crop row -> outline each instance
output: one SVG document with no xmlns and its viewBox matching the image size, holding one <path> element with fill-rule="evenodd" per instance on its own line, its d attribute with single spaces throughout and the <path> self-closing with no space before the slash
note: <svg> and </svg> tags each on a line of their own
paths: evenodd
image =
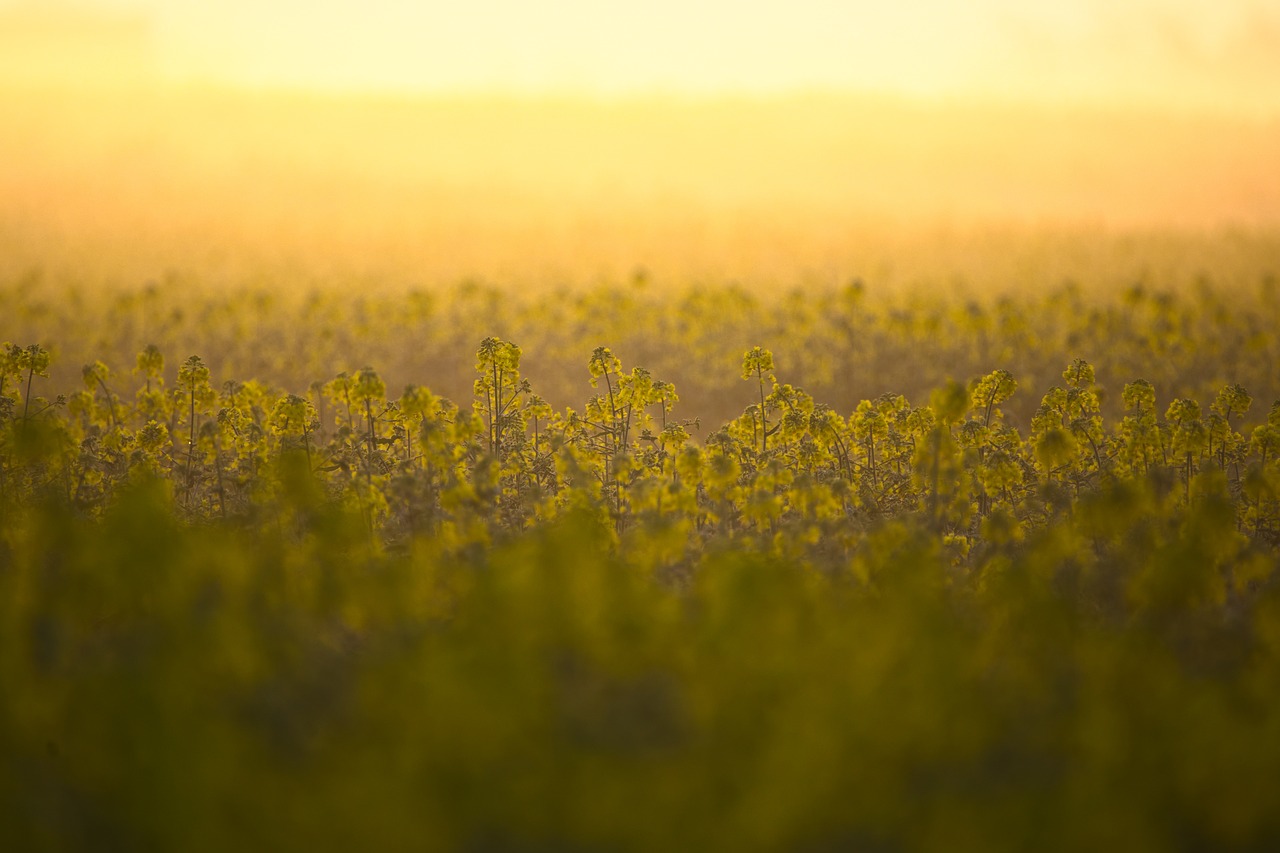
<svg viewBox="0 0 1280 853">
<path fill-rule="evenodd" d="M 576 510 L 589 511 L 623 540 L 634 530 L 668 529 L 674 549 L 655 560 L 677 563 L 712 540 L 748 537 L 778 548 L 848 550 L 866 528 L 885 518 L 910 518 L 945 535 L 961 560 L 975 543 L 1017 539 L 1101 488 L 1127 483 L 1159 504 L 1188 505 L 1200 498 L 1224 501 L 1242 537 L 1272 544 L 1280 532 L 1280 403 L 1246 435 L 1238 428 L 1254 402 L 1239 385 L 1226 385 L 1206 407 L 1189 398 L 1158 405 L 1155 387 L 1140 378 L 1123 387 L 1124 417 L 1105 422 L 1091 365 L 1074 359 L 1040 401 L 1026 436 L 1006 422 L 1002 409 L 1019 387 L 1006 369 L 937 389 L 923 405 L 893 393 L 860 402 L 851 413 L 839 413 L 776 375 L 772 352 L 756 346 L 740 363 L 745 411 L 697 441 L 702 424 L 672 417 L 678 391 L 640 366 L 626 369 L 607 347 L 596 347 L 586 367 L 594 393 L 580 409 L 555 410 L 520 371 L 521 348 L 492 336 L 476 352 L 473 399 L 462 406 L 413 384 L 394 397 L 372 367 L 312 384 L 305 394 L 283 393 L 252 380 L 213 385 L 208 367 L 194 355 L 181 364 L 171 385 L 166 382 L 164 355 L 153 346 L 140 353 L 131 374 L 121 374 L 99 361 L 83 366 L 81 390 L 49 400 L 37 393 L 51 361 L 42 347 L 5 345 L 0 370 L 0 503 L 8 515 L 42 495 L 97 515 L 127 484 L 150 477 L 163 482 L 186 519 L 262 523 L 283 495 L 301 489 L 320 502 L 343 506 L 360 516 L 370 539 L 396 545 L 427 535 L 450 549 L 482 544 Z"/>
</svg>

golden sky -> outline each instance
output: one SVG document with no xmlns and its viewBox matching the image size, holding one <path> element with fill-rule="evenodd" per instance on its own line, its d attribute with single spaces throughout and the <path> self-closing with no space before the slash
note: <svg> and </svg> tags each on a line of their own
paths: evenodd
<svg viewBox="0 0 1280 853">
<path fill-rule="evenodd" d="M 1051 102 L 1102 102 L 1270 115 L 1280 111 L 1280 0 L 899 0 L 555 0 L 471 0 L 465 3 L 422 0 L 8 0 L 8 4 L 130 10 L 151 19 L 158 67 L 170 78 L 278 87 L 448 92 L 621 93 L 753 93 L 823 89 L 938 95 L 990 95 Z"/>
<path fill-rule="evenodd" d="M 0 168 L 0 270 L 65 269 L 76 280 L 134 281 L 171 267 L 243 282 L 283 269 L 297 281 L 359 273 L 401 283 L 480 276 L 508 282 L 621 280 L 641 266 L 667 281 L 837 279 L 869 271 L 881 280 L 914 281 L 918 246 L 937 242 L 931 235 L 1052 229 L 1277 228 L 1280 207 L 1280 0 L 916 0 L 912 2 L 804 0 L 564 0 L 560 2 L 384 0 L 0 0 Z M 998 277 L 983 265 L 1006 251 L 977 252 L 975 280 Z"/>
</svg>

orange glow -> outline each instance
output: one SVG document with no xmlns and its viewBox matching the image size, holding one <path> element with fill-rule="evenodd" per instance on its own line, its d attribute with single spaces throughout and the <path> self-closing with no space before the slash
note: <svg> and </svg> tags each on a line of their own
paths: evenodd
<svg viewBox="0 0 1280 853">
<path fill-rule="evenodd" d="M 10 95 L 5 113 L 20 118 L 0 141 L 0 233 L 9 232 L 8 265 L 68 263 L 66 250 L 95 245 L 90 266 L 130 256 L 120 268 L 141 279 L 169 266 L 234 269 L 241 276 L 259 262 L 296 263 L 325 273 L 375 268 L 418 281 L 456 280 L 466 275 L 581 281 L 647 266 L 670 278 L 765 278 L 860 268 L 888 230 L 1085 224 L 1110 227 L 1208 227 L 1223 223 L 1274 227 L 1280 218 L 1280 123 L 972 106 L 927 106 L 898 100 L 840 97 L 604 102 L 508 99 L 411 99 L 186 93 L 152 95 Z"/>
<path fill-rule="evenodd" d="M 993 229 L 1278 227 L 1280 213 L 1280 7 L 1272 0 L 1213 8 L 1188 1 L 1131 4 L 974 2 L 727 4 L 573 2 L 548 7 L 490 0 L 464 8 L 405 2 L 249 3 L 87 2 L 0 6 L 0 38 L 24 49 L 0 53 L 0 97 L 7 120 L 0 142 L 0 273 L 38 266 L 101 270 L 102 278 L 144 279 L 171 265 L 242 279 L 270 269 L 306 269 L 313 279 L 371 270 L 399 281 L 448 281 L 470 276 L 565 283 L 624 277 L 641 265 L 668 279 L 764 280 L 846 275 L 904 235 Z M 883 263 L 909 279 L 907 251 Z M 75 52 L 81 64 L 51 60 Z"/>
</svg>

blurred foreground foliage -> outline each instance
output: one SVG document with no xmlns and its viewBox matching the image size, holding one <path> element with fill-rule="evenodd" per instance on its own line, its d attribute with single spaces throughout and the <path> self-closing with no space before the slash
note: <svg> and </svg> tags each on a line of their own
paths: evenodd
<svg viewBox="0 0 1280 853">
<path fill-rule="evenodd" d="M 943 536 L 908 519 L 875 522 L 843 561 L 826 564 L 739 548 L 710 548 L 679 587 L 654 576 L 594 515 L 575 512 L 473 553 L 449 552 L 427 538 L 396 554 L 370 545 L 359 511 L 324 502 L 298 484 L 279 497 L 279 525 L 184 524 L 163 482 L 133 482 L 99 521 L 48 501 L 4 533 L 0 578 L 0 754 L 0 839 L 9 850 L 777 850 L 1274 849 L 1280 834 L 1274 772 L 1280 757 L 1280 601 L 1272 550 L 1240 541 L 1229 507 L 1214 498 L 1149 514 L 1161 498 L 1143 485 L 1109 486 L 1021 540 L 981 546 L 958 562 Z"/>
<path fill-rule="evenodd" d="M 475 352 L 470 404 L 459 405 L 416 384 L 395 395 L 373 367 L 286 392 L 254 379 L 221 382 L 197 355 L 173 366 L 152 346 L 128 364 L 85 363 L 77 389 L 51 395 L 53 358 L 43 345 L 4 345 L 0 357 L 0 847 L 18 850 L 777 850 L 1274 849 L 1280 842 L 1280 714 L 1280 580 L 1280 404 L 1258 413 L 1246 388 L 1228 383 L 1209 399 L 1158 400 L 1158 385 L 1138 378 L 1123 386 L 1119 417 L 1107 417 L 1092 364 L 1072 358 L 1021 426 L 1005 415 L 1020 382 L 1004 368 L 936 387 L 925 404 L 891 393 L 837 411 L 788 381 L 770 349 L 754 346 L 726 371 L 746 410 L 716 430 L 675 416 L 676 386 L 598 346 L 581 369 L 593 393 L 578 410 L 552 407 L 523 373 L 520 346 L 491 336 Z"/>
</svg>

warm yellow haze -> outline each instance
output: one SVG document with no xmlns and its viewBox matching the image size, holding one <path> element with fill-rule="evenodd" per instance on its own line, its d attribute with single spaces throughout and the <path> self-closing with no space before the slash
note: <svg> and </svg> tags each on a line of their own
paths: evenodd
<svg viewBox="0 0 1280 853">
<path fill-rule="evenodd" d="M 223 0 L 217 4 L 164 0 L 27 0 L 15 5 L 120 10 L 146 16 L 150 20 L 157 68 L 165 77 L 306 88 L 584 93 L 663 92 L 775 92 L 814 88 L 923 94 L 1000 95 L 1045 101 L 1076 100 L 1270 112 L 1280 107 L 1280 2 L 1276 0 L 1126 0 L 905 0 L 796 0 L 741 3 L 734 0 L 557 0 L 479 0 L 465 4 L 415 0 Z"/>
<path fill-rule="evenodd" d="M 1280 124 L 1097 112 L 924 106 L 893 100 L 834 96 L 769 100 L 583 102 L 497 99 L 423 100 L 182 92 L 144 96 L 10 96 L 7 111 L 23 118 L 0 141 L 0 230 L 9 233 L 5 264 L 121 268 L 126 281 L 189 265 L 238 277 L 259 266 L 291 263 L 334 276 L 368 269 L 420 283 L 477 275 L 509 281 L 559 277 L 568 282 L 624 277 L 641 264 L 665 280 L 786 279 L 807 272 L 839 277 L 867 269 L 868 251 L 883 253 L 887 231 L 1015 227 L 1273 227 L 1280 211 Z"/>
<path fill-rule="evenodd" d="M 230 280 L 286 268 L 320 279 L 361 273 L 399 282 L 430 283 L 467 277 L 568 282 L 623 278 L 642 265 L 664 280 L 829 280 L 859 274 L 910 281 L 920 253 L 903 246 L 983 243 L 954 236 L 1054 229 L 1276 228 L 1280 213 L 1280 2 L 943 2 L 635 3 L 397 2 L 70 2 L 45 0 L 0 6 L 0 84 L 7 127 L 0 139 L 0 275 L 38 268 L 126 284 L 183 266 Z M 984 278 L 984 262 L 969 263 L 969 275 Z"/>
</svg>

